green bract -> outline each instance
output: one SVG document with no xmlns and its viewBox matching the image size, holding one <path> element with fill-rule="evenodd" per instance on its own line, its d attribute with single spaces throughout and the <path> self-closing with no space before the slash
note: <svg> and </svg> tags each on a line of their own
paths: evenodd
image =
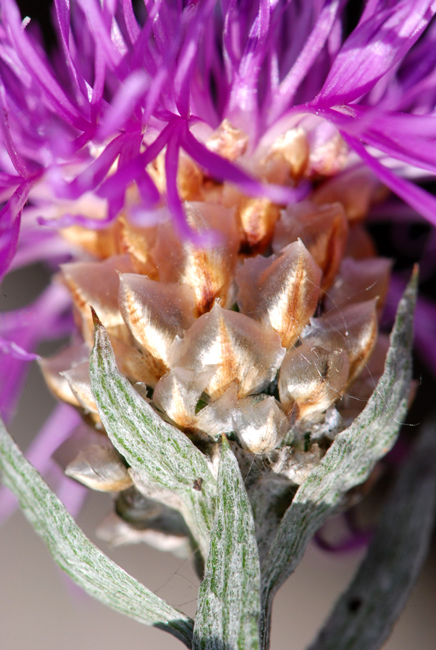
<svg viewBox="0 0 436 650">
<path fill-rule="evenodd" d="M 260 565 L 256 542 L 253 517 L 251 508 L 237 461 L 228 444 L 227 439 L 223 438 L 218 479 L 218 494 L 215 518 L 204 579 L 200 588 L 198 608 L 195 627 L 193 649 L 198 650 L 220 650 L 234 648 L 238 650 L 259 650 L 260 586 Z"/>
<path fill-rule="evenodd" d="M 89 594 L 117 611 L 133 618 L 139 622 L 166 630 L 180 639 L 189 647 L 192 635 L 193 621 L 142 585 L 111 560 L 88 539 L 74 521 L 61 502 L 33 467 L 24 457 L 8 433 L 0 419 L 0 465 L 3 481 L 19 498 L 21 507 L 27 519 L 42 538 L 56 562 L 71 578 Z"/>
<path fill-rule="evenodd" d="M 371 543 L 367 554 L 350 586 L 338 601 L 325 626 L 308 650 L 371 650 L 381 647 L 388 637 L 394 624 L 406 602 L 426 555 L 433 525 L 436 496 L 436 429 L 432 421 L 431 426 L 427 425 L 416 445 L 413 453 L 407 464 L 403 467 L 391 496 L 385 505 L 378 529 Z"/>
</svg>

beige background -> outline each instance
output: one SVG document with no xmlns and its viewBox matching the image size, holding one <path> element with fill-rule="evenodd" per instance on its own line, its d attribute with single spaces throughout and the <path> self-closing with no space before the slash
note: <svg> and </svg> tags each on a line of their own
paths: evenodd
<svg viewBox="0 0 436 650">
<path fill-rule="evenodd" d="M 16 513 L 0 531 L 0 650 L 107 650 L 182 649 L 182 644 L 163 632 L 145 627 L 109 610 L 72 587 L 54 564 L 42 542 L 30 528 L 21 513 Z M 326 616 L 335 599 L 350 579 L 362 555 L 330 556 L 311 546 L 297 571 L 280 591 L 275 601 L 273 621 L 272 650 L 303 650 L 310 641 Z M 93 540 L 120 565 L 154 591 L 191 615 L 195 613 L 195 600 L 198 584 L 189 561 L 184 561 L 151 549 L 143 545 L 113 549 L 95 539 L 93 531 L 111 507 L 110 496 L 91 494 L 79 518 L 79 523 Z M 434 650 L 436 646 L 436 552 L 432 553 L 426 565 L 418 585 L 385 650 Z M 49 413 L 53 403 L 40 378 L 37 367 L 32 367 L 12 430 L 20 446 L 24 449 Z M 41 271 L 33 269 L 28 275 L 19 274 L 2 285 L 0 308 L 11 309 L 23 304 L 40 290 L 45 279 Z"/>
</svg>

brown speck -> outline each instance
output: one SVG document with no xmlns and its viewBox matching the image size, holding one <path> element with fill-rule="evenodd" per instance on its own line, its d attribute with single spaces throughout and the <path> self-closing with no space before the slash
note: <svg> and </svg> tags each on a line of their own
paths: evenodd
<svg viewBox="0 0 436 650">
<path fill-rule="evenodd" d="M 193 486 L 195 490 L 200 491 L 202 491 L 203 478 L 199 478 L 197 479 L 195 479 Z"/>
<path fill-rule="evenodd" d="M 348 607 L 349 611 L 354 613 L 358 611 L 359 610 L 363 603 L 362 599 L 358 597 L 353 597 L 355 598 L 350 599 L 348 603 Z"/>
</svg>

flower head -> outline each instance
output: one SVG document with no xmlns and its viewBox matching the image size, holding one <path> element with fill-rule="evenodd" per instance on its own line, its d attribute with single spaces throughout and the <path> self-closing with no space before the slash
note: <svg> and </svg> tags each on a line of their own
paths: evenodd
<svg viewBox="0 0 436 650">
<path fill-rule="evenodd" d="M 89 353 L 93 338 L 92 306 L 109 334 L 120 371 L 150 400 L 163 419 L 171 421 L 201 446 L 211 447 L 222 432 L 233 432 L 240 456 L 269 454 L 269 471 L 296 485 L 327 449 L 333 436 L 360 412 L 382 370 L 384 338 L 377 339 L 379 313 L 388 289 L 391 262 L 377 257 L 363 221 L 373 205 L 386 198 L 388 188 L 434 224 L 436 201 L 410 179 L 434 173 L 434 95 L 427 57 L 434 39 L 433 1 L 368 2 L 355 30 L 342 40 L 343 2 L 290 3 L 264 0 L 255 3 L 147 2 L 137 18 L 129 2 L 99 3 L 95 0 L 55 1 L 58 50 L 48 58 L 28 21 L 22 21 L 14 0 L 0 0 L 1 193 L 0 273 L 37 260 L 61 262 L 62 300 L 49 299 L 52 333 L 63 313 L 65 295 L 70 295 L 79 338 L 68 348 L 39 364 L 54 395 L 78 409 L 87 424 L 76 437 L 90 439 L 69 463 L 66 473 L 97 489 L 135 493 L 124 464 L 106 440 L 89 379 Z M 30 338 L 12 337 L 5 318 L 0 323 L 1 347 L 21 363 L 47 332 L 41 319 Z M 307 430 L 317 432 L 306 446 Z"/>
</svg>

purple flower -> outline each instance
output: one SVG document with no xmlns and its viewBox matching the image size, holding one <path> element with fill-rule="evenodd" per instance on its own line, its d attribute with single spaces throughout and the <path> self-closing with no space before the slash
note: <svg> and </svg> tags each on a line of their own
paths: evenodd
<svg viewBox="0 0 436 650">
<path fill-rule="evenodd" d="M 320 203 L 342 202 L 350 224 L 357 224 L 384 195 L 384 185 L 416 212 L 436 226 L 436 200 L 416 182 L 433 176 L 436 171 L 435 149 L 436 64 L 436 3 L 432 0 L 369 0 L 353 32 L 343 37 L 346 0 L 314 0 L 310 2 L 207 0 L 189 3 L 146 0 L 135 15 L 130 0 L 100 3 L 96 0 L 53 1 L 57 46 L 49 56 L 45 53 L 37 25 L 22 19 L 14 0 L 0 0 L 0 125 L 2 145 L 0 156 L 0 277 L 10 270 L 41 260 L 55 267 L 61 261 L 84 258 L 84 249 L 93 253 L 112 244 L 104 239 L 122 215 L 133 227 L 150 228 L 171 216 L 180 238 L 204 246 L 206 236 L 191 227 L 183 201 L 198 200 L 198 192 L 207 192 L 206 201 L 217 187 L 236 188 L 248 203 L 253 196 L 279 207 L 295 204 L 308 196 Z M 39 341 L 65 333 L 65 293 L 53 286 L 27 310 L 3 315 L 0 321 L 0 411 L 10 416 L 23 380 L 26 362 L 34 358 Z M 249 252 L 262 252 L 268 244 L 268 230 L 257 238 L 241 216 L 241 225 Z M 435 344 L 428 327 L 424 335 Z"/>
<path fill-rule="evenodd" d="M 3 197 L 1 271 L 5 272 L 14 257 L 23 205 L 30 199 L 37 221 L 59 227 L 76 224 L 102 228 L 114 220 L 125 204 L 126 187 L 134 181 L 139 191 L 138 204 L 148 213 L 159 202 L 159 192 L 145 167 L 166 147 L 167 204 L 182 233 L 186 225 L 176 186 L 177 156 L 183 150 L 216 180 L 231 180 L 247 194 L 267 196 L 282 204 L 301 197 L 302 190 L 264 185 L 240 167 L 250 168 L 243 159 L 239 167 L 203 146 L 207 134 L 226 119 L 249 135 L 248 148 L 250 155 L 284 131 L 303 122 L 311 140 L 331 138 L 337 128 L 350 147 L 347 169 L 364 161 L 384 183 L 429 220 L 434 220 L 435 200 L 406 179 L 434 172 L 433 128 L 432 46 L 435 30 L 431 20 L 435 10 L 432 1 L 368 2 L 355 31 L 342 43 L 341 20 L 346 3 L 337 1 L 305 3 L 266 2 L 243 4 L 206 1 L 181 6 L 174 2 L 145 3 L 142 20 L 139 24 L 128 1 L 101 6 L 96 2 L 54 2 L 59 49 L 48 59 L 30 22 L 22 21 L 14 0 L 3 0 L 1 33 L 1 121 L 3 141 L 1 191 Z M 83 206 L 76 201 L 91 191 L 104 203 L 97 219 L 83 213 Z"/>
</svg>

